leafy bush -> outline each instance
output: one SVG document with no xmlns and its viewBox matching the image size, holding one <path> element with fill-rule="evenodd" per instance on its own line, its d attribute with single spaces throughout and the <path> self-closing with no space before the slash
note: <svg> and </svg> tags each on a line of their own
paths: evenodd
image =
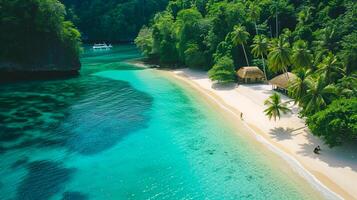
<svg viewBox="0 0 357 200">
<path fill-rule="evenodd" d="M 323 138 L 326 144 L 332 147 L 343 144 L 344 142 L 353 140 L 357 140 L 357 98 L 353 98 L 349 99 L 341 99 L 333 101 L 327 108 L 314 114 L 314 115 L 308 117 L 307 122 L 308 126 L 313 134 Z"/>
<path fill-rule="evenodd" d="M 134 42 L 135 42 L 136 46 L 140 49 L 143 54 L 147 56 L 151 56 L 150 55 L 152 51 L 153 45 L 152 33 L 152 29 L 145 26 L 143 26 L 140 31 Z"/>
<path fill-rule="evenodd" d="M 208 71 L 208 74 L 211 80 L 220 82 L 221 83 L 226 83 L 233 82 L 236 80 L 235 75 L 235 73 L 233 61 L 232 59 L 226 56 L 221 58 L 220 58 L 216 64 Z"/>
</svg>

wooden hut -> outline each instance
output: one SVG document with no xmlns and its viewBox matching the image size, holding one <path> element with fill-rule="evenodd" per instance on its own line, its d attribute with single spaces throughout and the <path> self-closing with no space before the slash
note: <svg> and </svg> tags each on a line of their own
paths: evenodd
<svg viewBox="0 0 357 200">
<path fill-rule="evenodd" d="M 254 83 L 261 82 L 265 80 L 263 71 L 261 71 L 258 67 L 254 66 L 245 66 L 247 67 L 242 67 L 237 71 L 237 75 L 239 79 L 240 82 L 249 83 Z"/>
<path fill-rule="evenodd" d="M 290 72 L 289 72 L 282 74 L 275 77 L 268 82 L 273 86 L 274 89 L 280 89 L 286 91 L 293 80 L 297 78 L 298 77 L 294 74 Z"/>
</svg>

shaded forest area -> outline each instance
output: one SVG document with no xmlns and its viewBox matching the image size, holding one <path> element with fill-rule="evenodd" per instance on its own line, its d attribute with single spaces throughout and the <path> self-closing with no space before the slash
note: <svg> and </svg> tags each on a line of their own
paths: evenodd
<svg viewBox="0 0 357 200">
<path fill-rule="evenodd" d="M 165 9 L 167 5 L 168 0 L 61 0 L 61 2 L 65 4 L 67 12 L 67 19 L 73 22 L 78 27 L 82 34 L 82 40 L 85 42 L 126 42 L 131 41 L 135 38 L 141 27 L 145 24 L 147 24 L 154 14 Z"/>
</svg>

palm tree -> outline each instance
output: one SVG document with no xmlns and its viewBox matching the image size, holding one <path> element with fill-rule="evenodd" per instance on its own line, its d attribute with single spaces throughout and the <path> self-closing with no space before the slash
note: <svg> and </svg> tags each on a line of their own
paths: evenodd
<svg viewBox="0 0 357 200">
<path fill-rule="evenodd" d="M 260 34 L 258 32 L 257 21 L 258 21 L 260 16 L 261 8 L 254 3 L 256 2 L 251 2 L 249 5 L 249 13 L 250 17 L 254 23 L 256 31 L 256 35 Z"/>
<path fill-rule="evenodd" d="M 303 7 L 303 8 L 298 14 L 297 18 L 299 23 L 302 24 L 307 24 L 310 19 L 311 19 L 312 13 L 311 13 L 313 8 L 311 7 Z"/>
<path fill-rule="evenodd" d="M 316 36 L 316 40 L 312 41 L 314 47 L 315 45 L 314 52 L 316 52 L 315 59 L 315 63 L 313 64 L 317 64 L 322 61 L 323 56 L 327 54 L 331 51 L 336 50 L 336 41 L 335 43 L 338 34 L 336 32 L 336 28 L 333 26 L 326 26 L 328 27 L 322 29 L 318 31 L 317 32 Z"/>
<path fill-rule="evenodd" d="M 270 53 L 269 51 L 268 58 L 268 63 L 270 68 L 273 72 L 277 72 L 281 71 L 285 73 L 286 71 L 287 73 L 287 67 L 291 64 L 291 60 L 290 58 L 291 52 L 290 45 L 289 43 L 285 41 L 284 37 L 281 37 L 273 39 L 269 47 Z"/>
<path fill-rule="evenodd" d="M 280 4 L 279 0 L 274 0 L 272 3 L 271 8 L 270 6 L 271 12 L 273 12 L 275 15 L 275 23 L 276 33 L 276 37 L 280 36 L 279 35 L 278 20 L 278 15 Z"/>
<path fill-rule="evenodd" d="M 312 71 L 304 68 L 301 68 L 297 70 L 293 73 L 296 75 L 296 78 L 292 80 L 292 82 L 289 87 L 288 89 L 289 93 L 290 96 L 294 98 L 296 104 L 297 103 L 302 104 L 302 99 L 306 94 L 306 92 L 308 88 L 308 78 L 312 73 Z"/>
<path fill-rule="evenodd" d="M 305 67 L 307 68 L 311 67 L 313 57 L 310 51 L 307 47 L 307 43 L 306 42 L 302 40 L 299 40 L 295 42 L 293 46 L 291 61 L 292 61 L 293 65 L 299 68 Z"/>
<path fill-rule="evenodd" d="M 281 96 L 277 93 L 272 94 L 266 101 L 265 99 L 264 105 L 269 106 L 264 111 L 268 117 L 270 121 L 272 117 L 273 117 L 275 122 L 277 117 L 280 119 L 282 113 L 285 114 L 291 111 L 287 106 L 286 103 L 282 103 L 281 98 Z"/>
<path fill-rule="evenodd" d="M 264 74 L 265 76 L 265 80 L 267 80 L 266 70 L 264 56 L 266 56 L 268 51 L 268 42 L 267 38 L 263 35 L 256 35 L 253 40 L 253 45 L 251 45 L 252 49 L 252 54 L 256 57 L 261 57 L 263 65 Z"/>
<path fill-rule="evenodd" d="M 322 75 L 315 79 L 311 76 L 306 79 L 307 81 L 307 86 L 306 95 L 302 97 L 301 101 L 303 104 L 303 112 L 305 115 L 309 115 L 317 112 L 326 107 L 326 105 L 330 102 L 332 97 L 337 93 L 337 90 L 335 86 L 327 84 L 323 75 Z"/>
<path fill-rule="evenodd" d="M 344 75 L 345 73 L 343 69 L 341 68 L 339 64 L 336 56 L 334 56 L 330 51 L 329 53 L 318 66 L 317 72 L 320 73 L 324 74 L 324 75 L 326 79 L 327 83 L 331 83 L 335 80 L 333 78 L 340 75 Z"/>
<path fill-rule="evenodd" d="M 236 25 L 234 28 L 233 33 L 233 44 L 236 45 L 241 45 L 243 49 L 245 57 L 247 64 L 248 67 L 249 65 L 249 63 L 245 48 L 244 44 L 245 44 L 248 39 L 250 34 L 246 31 L 245 27 L 240 25 Z"/>
</svg>

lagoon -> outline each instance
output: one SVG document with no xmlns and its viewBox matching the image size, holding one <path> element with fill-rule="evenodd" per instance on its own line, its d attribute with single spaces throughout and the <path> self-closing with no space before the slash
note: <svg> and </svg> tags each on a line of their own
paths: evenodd
<svg viewBox="0 0 357 200">
<path fill-rule="evenodd" d="M 80 77 L 61 80 L 21 82 L 0 85 L 0 199 L 25 199 L 34 200 L 57 199 L 223 199 L 320 199 L 324 197 L 301 177 L 283 160 L 253 138 L 247 129 L 231 122 L 211 104 L 203 99 L 191 89 L 153 70 L 136 67 L 125 61 L 140 57 L 139 52 L 132 45 L 122 45 L 108 52 L 94 52 L 87 47 L 81 59 L 82 69 Z"/>
</svg>

